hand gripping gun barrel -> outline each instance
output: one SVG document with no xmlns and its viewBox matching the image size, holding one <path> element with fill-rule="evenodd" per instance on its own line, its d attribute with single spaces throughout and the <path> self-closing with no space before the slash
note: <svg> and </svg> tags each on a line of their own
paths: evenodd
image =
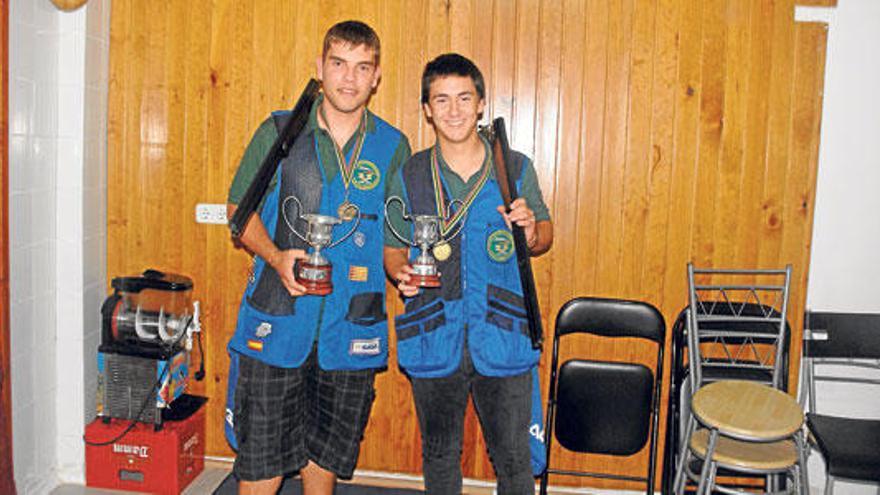
<svg viewBox="0 0 880 495">
<path fill-rule="evenodd" d="M 528 320 L 529 335 L 533 349 L 540 349 L 543 341 L 543 331 L 534 278 L 531 266 L 529 250 L 523 228 L 513 224 L 511 225 L 524 301 Z M 495 175 L 499 186 L 506 211 L 510 213 L 510 204 L 519 196 L 516 185 L 516 177 L 511 176 L 508 172 L 511 158 L 511 153 L 504 123 L 504 118 L 495 118 L 491 126 L 482 130 L 484 135 L 492 146 L 492 151 Z"/>
</svg>

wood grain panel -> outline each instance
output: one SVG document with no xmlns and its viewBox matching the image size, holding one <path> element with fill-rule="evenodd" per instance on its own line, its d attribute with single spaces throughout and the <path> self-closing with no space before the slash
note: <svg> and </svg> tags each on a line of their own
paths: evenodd
<svg viewBox="0 0 880 495">
<path fill-rule="evenodd" d="M 686 301 L 686 262 L 702 266 L 777 267 L 792 263 L 795 276 L 791 304 L 792 324 L 799 330 L 806 289 L 814 197 L 826 34 L 824 25 L 793 23 L 793 8 L 808 0 L 383 0 L 217 0 L 209 3 L 172 0 L 150 8 L 136 0 L 117 0 L 112 6 L 108 149 L 108 274 L 117 276 L 155 267 L 192 276 L 204 314 L 208 379 L 193 389 L 210 397 L 207 449 L 211 455 L 231 455 L 222 436 L 227 341 L 234 328 L 237 306 L 249 267 L 248 255 L 233 247 L 226 228 L 193 223 L 195 203 L 225 203 L 229 182 L 253 130 L 274 109 L 290 107 L 315 67 L 325 29 L 341 19 L 360 18 L 374 26 L 382 40 L 382 81 L 370 108 L 405 131 L 415 150 L 432 144 L 433 134 L 420 108 L 420 77 L 425 61 L 452 50 L 473 58 L 485 73 L 488 91 L 485 123 L 498 115 L 507 118 L 513 146 L 531 155 L 556 226 L 556 247 L 534 263 L 545 327 L 551 332 L 555 312 L 572 296 L 587 295 L 641 299 L 658 305 L 670 324 Z M 409 473 L 420 472 L 420 439 L 407 378 L 393 364 L 377 378 L 377 398 L 362 448 L 359 469 Z M 462 465 L 466 477 L 492 478 L 492 470 L 473 411 L 467 416 Z M 632 474 L 646 466 L 646 451 L 622 462 L 591 455 L 584 460 L 556 447 L 552 457 L 563 466 Z M 563 354 L 590 352 L 601 356 L 646 358 L 651 350 L 626 343 L 604 343 L 588 339 L 564 346 Z M 558 478 L 553 483 L 635 488 L 636 484 Z M 393 293 L 388 296 L 388 313 L 400 313 L 403 305 Z M 545 398 L 549 359 L 545 352 L 540 366 Z"/>
<path fill-rule="evenodd" d="M 9 307 L 10 303 L 9 290 L 9 227 L 8 204 L 9 193 L 8 102 L 9 60 L 9 4 L 7 0 L 0 0 L 0 493 L 16 493 L 13 469 L 12 421 L 10 366 L 10 334 Z"/>
</svg>

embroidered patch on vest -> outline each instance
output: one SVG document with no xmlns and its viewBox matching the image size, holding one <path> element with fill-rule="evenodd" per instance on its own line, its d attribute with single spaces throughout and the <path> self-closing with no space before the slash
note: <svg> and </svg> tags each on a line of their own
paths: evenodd
<svg viewBox="0 0 880 495">
<path fill-rule="evenodd" d="M 514 255 L 514 242 L 513 237 L 510 231 L 503 229 L 499 229 L 490 234 L 486 242 L 486 249 L 489 256 L 492 260 L 501 263 L 508 261 Z"/>
<path fill-rule="evenodd" d="M 375 339 L 363 340 L 350 340 L 349 355 L 377 355 L 381 353 L 380 338 L 373 338 Z"/>
<path fill-rule="evenodd" d="M 247 347 L 252 350 L 254 351 L 261 352 L 263 351 L 263 342 L 258 341 L 256 340 L 248 339 L 247 342 Z"/>
<path fill-rule="evenodd" d="M 360 248 L 361 248 L 365 245 L 366 241 L 366 237 L 364 233 L 360 232 L 356 232 L 353 236 L 353 241 L 356 246 Z"/>
<path fill-rule="evenodd" d="M 357 165 L 352 175 L 351 182 L 357 189 L 364 191 L 370 190 L 376 187 L 379 183 L 381 178 L 381 174 L 377 166 L 373 163 L 367 160 L 358 160 Z"/>
<path fill-rule="evenodd" d="M 368 267 L 351 265 L 349 269 L 349 280 L 357 282 L 366 282 L 368 278 Z"/>
<path fill-rule="evenodd" d="M 272 325 L 267 322 L 261 322 L 255 331 L 255 336 L 259 338 L 264 338 L 269 335 L 272 331 Z"/>
</svg>

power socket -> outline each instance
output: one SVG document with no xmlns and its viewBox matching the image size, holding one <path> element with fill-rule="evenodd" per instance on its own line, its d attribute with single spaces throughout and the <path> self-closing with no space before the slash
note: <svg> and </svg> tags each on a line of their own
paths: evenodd
<svg viewBox="0 0 880 495">
<path fill-rule="evenodd" d="M 196 223 L 209 224 L 227 224 L 228 222 L 226 212 L 227 214 L 226 204 L 216 204 L 200 203 L 196 205 L 195 212 L 195 219 Z"/>
</svg>

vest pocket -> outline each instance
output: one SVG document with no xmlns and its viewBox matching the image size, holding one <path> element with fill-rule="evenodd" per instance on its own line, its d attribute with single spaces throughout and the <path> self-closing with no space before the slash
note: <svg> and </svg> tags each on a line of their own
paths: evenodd
<svg viewBox="0 0 880 495">
<path fill-rule="evenodd" d="M 438 300 L 412 312 L 404 314 L 395 318 L 395 327 L 398 339 L 398 343 L 430 332 L 445 324 L 446 320 L 443 301 Z"/>
<path fill-rule="evenodd" d="M 350 302 L 346 320 L 352 323 L 363 326 L 369 326 L 386 321 L 386 314 L 384 308 L 385 298 L 383 292 L 367 292 L 354 295 Z"/>
<path fill-rule="evenodd" d="M 509 290 L 490 284 L 487 287 L 487 306 L 486 321 L 496 326 L 509 332 L 517 332 L 528 335 L 527 316 L 523 297 Z"/>
<path fill-rule="evenodd" d="M 489 367 L 480 371 L 499 376 L 506 376 L 524 371 L 538 361 L 539 353 L 532 349 L 528 334 L 527 316 L 523 297 L 514 292 L 501 287 L 489 284 L 486 293 L 486 305 L 485 324 L 473 327 L 470 334 L 471 348 L 477 367 Z"/>
<path fill-rule="evenodd" d="M 445 310 L 445 306 L 442 300 L 436 300 L 427 305 L 395 318 L 395 328 L 397 336 L 398 359 L 399 363 L 405 370 L 415 373 L 426 373 L 435 372 L 448 368 L 451 362 L 459 358 L 455 351 L 459 347 L 455 335 L 449 335 Z"/>
</svg>

